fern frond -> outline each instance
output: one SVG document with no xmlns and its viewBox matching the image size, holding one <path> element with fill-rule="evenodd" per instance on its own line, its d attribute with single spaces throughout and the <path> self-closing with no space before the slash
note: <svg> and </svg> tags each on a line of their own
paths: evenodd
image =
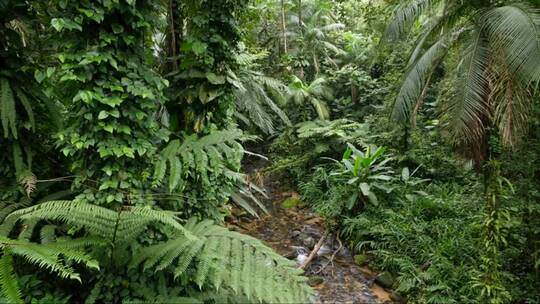
<svg viewBox="0 0 540 304">
<path fill-rule="evenodd" d="M 192 218 L 184 227 L 199 239 L 195 241 L 187 240 L 183 235 L 172 239 L 167 242 L 142 249 L 137 255 L 137 264 L 143 264 L 143 268 L 158 271 L 170 269 L 176 278 L 189 268 L 196 269 L 196 281 L 199 286 L 209 285 L 220 291 L 221 285 L 240 296 L 266 302 L 306 302 L 312 294 L 311 290 L 305 283 L 305 278 L 301 276 L 302 271 L 297 269 L 295 263 L 280 256 L 264 245 L 258 240 L 242 234 L 230 231 L 225 228 L 214 225 L 209 221 L 197 222 Z"/>
<path fill-rule="evenodd" d="M 100 236 L 107 240 L 112 240 L 115 236 L 115 241 L 119 243 L 125 243 L 130 241 L 139 235 L 149 224 L 159 222 L 175 229 L 175 230 L 186 234 L 186 237 L 191 239 L 194 237 L 178 222 L 175 212 L 154 210 L 148 207 L 125 207 L 125 209 L 118 212 L 102 207 L 77 201 L 51 201 L 13 212 L 6 218 L 6 222 L 12 222 L 17 219 L 24 220 L 31 220 L 29 219 L 60 221 L 81 228 L 85 228 L 90 234 Z"/>
<path fill-rule="evenodd" d="M 8 79 L 0 76 L 0 118 L 2 125 L 4 133 L 4 137 L 7 138 L 10 136 L 10 131 L 13 138 L 17 139 L 18 136 L 17 131 L 16 118 L 15 101 L 12 89 L 10 83 Z"/>
<path fill-rule="evenodd" d="M 0 257 L 0 285 L 2 293 L 6 300 L 10 303 L 24 303 L 22 299 L 22 294 L 19 288 L 17 280 L 13 266 L 13 258 L 9 251 L 4 251 L 2 257 Z"/>
<path fill-rule="evenodd" d="M 32 106 L 28 98 L 20 88 L 16 87 L 15 92 L 19 100 L 23 106 L 27 114 L 30 124 L 32 130 L 35 130 L 35 119 Z"/>
<path fill-rule="evenodd" d="M 45 244 L 55 242 L 56 240 L 56 226 L 54 225 L 46 225 L 41 228 L 40 233 L 40 239 L 41 243 Z"/>
<path fill-rule="evenodd" d="M 0 235 L 0 247 L 4 252 L 7 251 L 14 255 L 20 256 L 30 263 L 39 266 L 40 268 L 47 269 L 63 278 L 67 278 L 80 281 L 80 276 L 66 263 L 73 262 L 83 264 L 90 268 L 99 269 L 97 261 L 82 251 L 69 248 L 69 241 L 66 241 L 67 244 L 62 243 L 38 244 L 22 240 L 13 240 Z"/>
<path fill-rule="evenodd" d="M 183 141 L 177 140 L 171 141 L 163 150 L 155 167 L 154 182 L 156 186 L 161 184 L 167 172 L 167 163 L 169 168 L 169 191 L 177 190 L 178 186 L 184 178 L 184 171 L 198 172 L 204 174 L 209 170 L 214 170 L 223 171 L 229 157 L 238 146 L 238 142 L 242 137 L 242 131 L 235 129 L 230 130 L 216 131 L 208 135 L 199 138 L 195 135 L 186 137 Z M 209 182 L 206 178 L 202 182 Z"/>
</svg>

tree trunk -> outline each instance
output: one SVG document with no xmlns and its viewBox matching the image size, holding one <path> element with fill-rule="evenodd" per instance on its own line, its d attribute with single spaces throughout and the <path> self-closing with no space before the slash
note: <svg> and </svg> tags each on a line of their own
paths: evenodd
<svg viewBox="0 0 540 304">
<path fill-rule="evenodd" d="M 284 0 L 281 0 L 281 20 L 282 34 L 283 46 L 283 50 L 284 54 L 287 54 L 288 50 L 286 32 L 286 26 L 285 13 Z"/>
<path fill-rule="evenodd" d="M 302 0 L 298 0 L 298 25 L 300 29 L 300 32 L 303 36 L 303 28 L 302 11 Z"/>
<path fill-rule="evenodd" d="M 171 54 L 172 71 L 178 71 L 177 45 L 176 38 L 175 20 L 175 16 L 173 6 L 173 1 L 175 0 L 169 0 L 169 13 L 170 21 L 169 19 L 170 29 L 170 48 Z"/>
</svg>

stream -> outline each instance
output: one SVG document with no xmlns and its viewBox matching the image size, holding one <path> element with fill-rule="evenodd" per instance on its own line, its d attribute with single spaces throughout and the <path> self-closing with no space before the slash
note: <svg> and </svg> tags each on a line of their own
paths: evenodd
<svg viewBox="0 0 540 304">
<path fill-rule="evenodd" d="M 246 214 L 241 210 L 236 210 L 234 215 L 228 222 L 229 228 L 251 235 L 261 240 L 280 254 L 292 260 L 296 260 L 299 265 L 304 262 L 324 233 L 324 223 L 322 219 L 300 204 L 299 206 L 283 207 L 283 202 L 290 198 L 298 202 L 300 196 L 295 192 L 287 189 L 286 185 L 281 184 L 279 179 L 273 176 L 260 177 L 257 170 L 264 167 L 264 161 L 258 161 L 248 165 L 248 172 L 258 185 L 265 189 L 268 198 L 262 199 L 268 210 L 268 214 L 261 213 L 259 218 L 255 218 Z M 309 279 L 309 283 L 316 292 L 315 303 L 393 303 L 390 299 L 390 293 L 374 282 L 376 275 L 367 268 L 356 266 L 351 252 L 342 241 L 332 235 L 328 235 L 315 257 L 305 268 L 305 273 Z"/>
</svg>

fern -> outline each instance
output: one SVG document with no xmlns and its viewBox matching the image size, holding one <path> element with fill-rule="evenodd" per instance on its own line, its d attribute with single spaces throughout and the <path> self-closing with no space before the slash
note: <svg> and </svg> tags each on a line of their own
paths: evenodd
<svg viewBox="0 0 540 304">
<path fill-rule="evenodd" d="M 0 120 L 1 120 L 4 133 L 4 137 L 7 138 L 10 136 L 10 132 L 13 137 L 17 140 L 17 127 L 16 122 L 15 101 L 12 89 L 10 83 L 8 79 L 0 76 Z"/>
<path fill-rule="evenodd" d="M 215 225 L 210 221 L 197 222 L 192 218 L 184 227 L 198 238 L 190 240 L 182 236 L 171 239 L 167 242 L 142 249 L 133 262 L 134 266 L 142 264 L 144 269 L 153 269 L 157 271 L 168 269 L 173 273 L 176 278 L 184 274 L 187 269 L 195 269 L 195 282 L 201 287 L 208 285 L 212 286 L 218 291 L 223 287 L 238 296 L 245 297 L 249 300 L 255 299 L 261 302 L 280 303 L 303 302 L 308 301 L 312 293 L 305 283 L 305 278 L 301 276 L 302 271 L 297 269 L 295 263 L 275 253 L 256 239 Z"/>
<path fill-rule="evenodd" d="M 48 269 L 53 272 L 57 273 L 60 277 L 65 278 L 74 279 L 80 281 L 80 277 L 66 262 L 73 262 L 83 264 L 90 268 L 99 269 L 98 262 L 78 248 L 81 244 L 80 242 L 75 247 L 69 238 L 61 242 L 57 242 L 49 244 L 39 244 L 21 240 L 13 240 L 0 235 L 0 247 L 3 251 L 7 251 L 14 255 L 22 256 L 28 262 L 36 265 L 43 269 Z"/>
<path fill-rule="evenodd" d="M 21 290 L 20 291 L 13 266 L 13 257 L 8 251 L 4 251 L 3 255 L 0 259 L 0 285 L 1 291 L 6 300 L 11 303 L 23 303 Z"/>
<path fill-rule="evenodd" d="M 154 186 L 162 185 L 168 166 L 169 170 L 169 181 L 168 185 L 169 191 L 180 190 L 183 185 L 182 181 L 190 174 L 196 174 L 198 179 L 205 184 L 209 184 L 208 172 L 211 171 L 217 174 L 230 170 L 228 166 L 228 159 L 234 159 L 243 153 L 243 149 L 238 142 L 242 137 L 242 131 L 235 129 L 231 130 L 216 131 L 208 135 L 199 138 L 195 135 L 188 136 L 183 141 L 177 140 L 171 141 L 161 152 L 159 161 L 156 163 L 154 175 Z"/>
<path fill-rule="evenodd" d="M 6 218 L 9 228 L 21 220 L 33 225 L 41 220 L 64 222 L 71 226 L 85 228 L 89 234 L 97 236 L 77 239 L 59 238 L 55 241 L 38 244 L 24 240 L 14 240 L 0 236 L 0 249 L 22 257 L 28 262 L 57 273 L 60 277 L 81 280 L 69 263 L 81 263 L 90 268 L 98 268 L 97 262 L 80 249 L 89 247 L 102 246 L 108 243 L 126 243 L 140 234 L 151 223 L 158 222 L 172 228 L 175 237 L 166 242 L 144 248 L 135 255 L 132 266 L 143 264 L 143 268 L 158 271 L 168 271 L 176 278 L 183 276 L 189 268 L 195 271 L 193 278 L 200 287 L 213 286 L 218 292 L 223 285 L 225 293 L 232 292 L 238 296 L 268 302 L 305 302 L 311 295 L 311 290 L 307 286 L 301 270 L 297 269 L 295 263 L 280 256 L 254 238 L 230 231 L 207 220 L 199 223 L 194 219 L 190 219 L 183 227 L 177 220 L 173 212 L 153 210 L 147 207 L 127 207 L 117 212 L 102 207 L 75 201 L 52 201 L 16 211 Z M 54 227 L 48 227 L 45 239 L 53 239 Z"/>
<path fill-rule="evenodd" d="M 229 197 L 252 215 L 257 216 L 256 212 L 249 202 L 253 202 L 266 213 L 266 208 L 255 197 L 250 191 L 253 187 L 247 183 L 245 176 L 239 172 L 240 164 L 244 151 L 240 141 L 245 138 L 241 130 L 235 129 L 215 131 L 208 135 L 200 137 L 193 135 L 185 137 L 183 141 L 179 140 L 173 140 L 163 149 L 155 166 L 153 186 L 158 187 L 166 182 L 169 192 L 183 193 L 187 192 L 201 192 L 209 194 L 209 199 L 217 200 L 222 198 L 225 202 Z M 220 195 L 212 197 L 214 191 Z M 193 191 L 194 183 L 197 188 Z"/>
<path fill-rule="evenodd" d="M 191 235 L 177 220 L 175 212 L 153 210 L 148 207 L 126 206 L 121 210 L 116 212 L 106 208 L 77 201 L 51 201 L 27 208 L 15 211 L 6 218 L 6 222 L 12 225 L 16 219 L 25 220 L 50 220 L 63 222 L 73 226 L 86 229 L 90 234 L 95 235 L 116 243 L 126 243 L 134 239 L 144 231 L 149 224 L 159 222 L 171 227 L 180 232 L 185 234 L 187 238 L 193 238 Z"/>
</svg>

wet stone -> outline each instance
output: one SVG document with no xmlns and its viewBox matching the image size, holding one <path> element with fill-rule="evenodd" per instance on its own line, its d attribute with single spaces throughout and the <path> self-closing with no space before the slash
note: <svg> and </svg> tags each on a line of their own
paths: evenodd
<svg viewBox="0 0 540 304">
<path fill-rule="evenodd" d="M 285 191 L 279 184 L 279 180 L 268 176 L 264 183 L 270 199 L 266 201 L 270 215 L 257 219 L 249 218 L 250 223 L 249 228 L 245 232 L 266 242 L 275 250 L 281 254 L 297 262 L 302 258 L 306 258 L 325 231 L 324 220 L 310 213 L 306 209 L 296 208 L 284 209 L 281 205 L 284 199 L 292 196 L 290 190 L 284 195 L 279 195 Z M 346 249 L 345 244 L 339 245 L 338 241 L 331 236 L 323 243 L 324 247 L 322 251 L 330 251 L 325 255 L 317 255 L 306 268 L 305 272 L 315 292 L 314 299 L 315 303 L 351 303 L 372 304 L 381 303 L 388 298 L 388 294 L 383 294 L 384 290 L 369 289 L 368 283 L 370 279 L 355 263 L 350 251 Z M 340 246 L 344 247 L 332 257 L 332 255 Z"/>
<path fill-rule="evenodd" d="M 308 284 L 311 286 L 315 286 L 323 283 L 324 281 L 324 279 L 322 277 L 318 276 L 313 276 L 308 278 Z"/>
<path fill-rule="evenodd" d="M 401 294 L 399 292 L 393 291 L 390 295 L 390 299 L 395 302 L 400 303 L 404 303 L 405 301 L 405 300 Z"/>
<path fill-rule="evenodd" d="M 394 279 L 392 275 L 388 272 L 384 272 L 380 274 L 375 278 L 375 282 L 383 287 L 388 288 L 392 288 L 392 287 L 394 283 Z"/>
<path fill-rule="evenodd" d="M 310 249 L 313 249 L 314 245 L 315 247 L 316 242 L 314 238 L 307 236 L 309 237 L 305 237 L 302 241 L 302 244 L 306 247 Z"/>
</svg>

